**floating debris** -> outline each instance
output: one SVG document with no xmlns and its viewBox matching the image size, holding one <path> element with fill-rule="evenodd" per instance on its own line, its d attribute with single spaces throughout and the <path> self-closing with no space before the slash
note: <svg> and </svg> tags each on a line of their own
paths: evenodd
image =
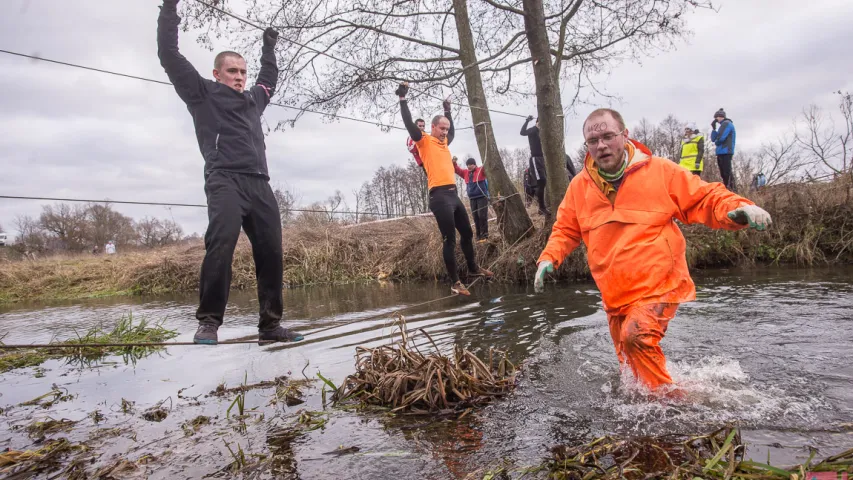
<svg viewBox="0 0 853 480">
<path fill-rule="evenodd" d="M 55 433 L 67 431 L 73 428 L 73 426 L 77 424 L 77 421 L 73 421 L 65 418 L 58 420 L 49 417 L 43 421 L 34 421 L 25 427 L 24 428 L 30 438 L 35 440 L 42 439 L 47 435 Z"/>
<path fill-rule="evenodd" d="M 549 477 L 557 480 L 594 479 L 626 479 L 663 478 L 678 480 L 691 480 L 698 478 L 778 480 L 805 479 L 808 472 L 853 472 L 853 449 L 825 459 L 818 463 L 811 463 L 817 451 L 813 450 L 806 464 L 785 468 L 744 460 L 745 448 L 738 429 L 728 425 L 709 434 L 696 436 L 670 435 L 654 437 L 620 438 L 608 436 L 598 438 L 587 444 L 572 447 L 560 446 L 553 448 Z"/>
<path fill-rule="evenodd" d="M 508 394 L 515 386 L 517 369 L 508 359 L 506 353 L 490 349 L 487 365 L 469 351 L 456 346 L 451 357 L 443 355 L 424 329 L 419 330 L 432 344 L 434 351 L 423 354 L 416 345 L 413 337 L 408 334 L 405 319 L 401 314 L 397 321 L 400 339 L 394 343 L 374 348 L 356 347 L 356 373 L 347 377 L 332 399 L 337 403 L 356 398 L 363 404 L 390 407 L 395 412 L 430 413 L 464 409 L 488 403 L 493 399 Z"/>
<path fill-rule="evenodd" d="M 49 409 L 56 403 L 73 400 L 77 396 L 74 394 L 70 394 L 68 389 L 53 384 L 51 390 L 47 393 L 26 402 L 21 403 L 17 406 L 40 406 L 45 409 Z"/>
<path fill-rule="evenodd" d="M 203 415 L 195 418 L 182 424 L 181 426 L 187 436 L 191 436 L 197 432 L 203 425 L 207 425 L 211 423 L 211 418 Z"/>
<path fill-rule="evenodd" d="M 165 419 L 168 415 L 168 411 L 161 407 L 153 407 L 142 413 L 142 418 L 146 420 L 156 422 L 160 422 Z"/>
<path fill-rule="evenodd" d="M 40 348 L 0 351 L 0 373 L 20 368 L 37 366 L 50 359 L 65 359 L 67 363 L 82 366 L 88 366 L 109 355 L 122 355 L 125 363 L 135 364 L 137 360 L 145 357 L 164 347 L 156 346 L 143 346 L 124 347 Z M 94 327 L 83 335 L 76 338 L 54 343 L 58 345 L 132 343 L 152 343 L 163 342 L 178 336 L 177 331 L 164 328 L 162 322 L 151 325 L 143 318 L 137 325 L 133 323 L 132 313 L 118 321 L 111 331 L 104 330 L 100 327 Z"/>
<path fill-rule="evenodd" d="M 6 478 L 19 476 L 23 478 L 38 473 L 58 469 L 61 465 L 61 459 L 68 454 L 87 451 L 86 445 L 72 443 L 64 438 L 46 441 L 38 450 L 10 450 L 0 453 L 0 473 Z"/>
</svg>

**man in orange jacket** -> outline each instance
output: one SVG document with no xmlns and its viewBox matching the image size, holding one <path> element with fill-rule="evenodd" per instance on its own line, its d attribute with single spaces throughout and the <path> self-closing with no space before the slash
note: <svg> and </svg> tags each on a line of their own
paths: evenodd
<svg viewBox="0 0 853 480">
<path fill-rule="evenodd" d="M 583 131 L 587 148 L 583 171 L 573 179 L 561 204 L 547 245 L 537 261 L 538 269 L 534 285 L 537 292 L 543 291 L 545 273 L 551 272 L 583 241 L 587 248 L 589 268 L 601 294 L 617 356 L 622 367 L 628 365 L 637 379 L 653 390 L 672 383 L 660 342 L 680 303 L 695 300 L 695 286 L 689 274 L 685 255 L 686 242 L 675 220 L 685 223 L 700 223 L 715 229 L 737 230 L 749 227 L 762 231 L 772 223 L 769 214 L 749 200 L 729 191 L 720 183 L 708 183 L 671 161 L 653 156 L 646 146 L 630 138 L 622 116 L 612 109 L 598 109 L 591 113 L 584 123 Z"/>
</svg>

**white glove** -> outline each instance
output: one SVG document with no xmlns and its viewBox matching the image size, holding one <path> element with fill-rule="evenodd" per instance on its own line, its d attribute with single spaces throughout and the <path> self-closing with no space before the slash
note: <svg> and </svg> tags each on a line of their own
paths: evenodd
<svg viewBox="0 0 853 480">
<path fill-rule="evenodd" d="M 539 263 L 534 282 L 534 289 L 536 293 L 542 293 L 544 290 L 544 279 L 545 273 L 550 273 L 554 271 L 554 268 L 552 262 L 547 260 Z"/>
<path fill-rule="evenodd" d="M 772 220 L 768 212 L 757 206 L 753 205 L 746 205 L 729 212 L 728 212 L 727 216 L 732 220 L 742 225 L 749 224 L 750 227 L 760 231 L 764 230 L 772 224 Z"/>
</svg>

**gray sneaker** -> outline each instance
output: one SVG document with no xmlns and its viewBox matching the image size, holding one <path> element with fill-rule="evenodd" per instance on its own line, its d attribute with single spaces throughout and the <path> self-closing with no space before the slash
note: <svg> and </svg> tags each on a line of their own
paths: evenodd
<svg viewBox="0 0 853 480">
<path fill-rule="evenodd" d="M 218 338 L 217 333 L 218 327 L 210 324 L 200 324 L 194 337 L 193 342 L 197 344 L 203 344 L 214 345 L 218 344 Z"/>
<path fill-rule="evenodd" d="M 259 341 L 288 342 L 295 342 L 303 340 L 303 335 L 297 332 L 290 330 L 279 325 L 273 329 L 269 330 L 263 330 L 259 331 Z"/>
</svg>

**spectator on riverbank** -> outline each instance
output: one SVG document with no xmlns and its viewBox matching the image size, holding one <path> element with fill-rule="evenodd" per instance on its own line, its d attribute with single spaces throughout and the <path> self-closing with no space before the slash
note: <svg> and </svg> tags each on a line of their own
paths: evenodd
<svg viewBox="0 0 853 480">
<path fill-rule="evenodd" d="M 716 151 L 717 161 L 723 183 L 725 187 L 732 191 L 736 191 L 736 188 L 733 176 L 733 157 L 735 149 L 736 139 L 736 132 L 732 120 L 728 118 L 723 108 L 720 108 L 714 115 L 714 119 L 711 125 L 712 127 L 711 140 L 716 144 Z"/>
</svg>

